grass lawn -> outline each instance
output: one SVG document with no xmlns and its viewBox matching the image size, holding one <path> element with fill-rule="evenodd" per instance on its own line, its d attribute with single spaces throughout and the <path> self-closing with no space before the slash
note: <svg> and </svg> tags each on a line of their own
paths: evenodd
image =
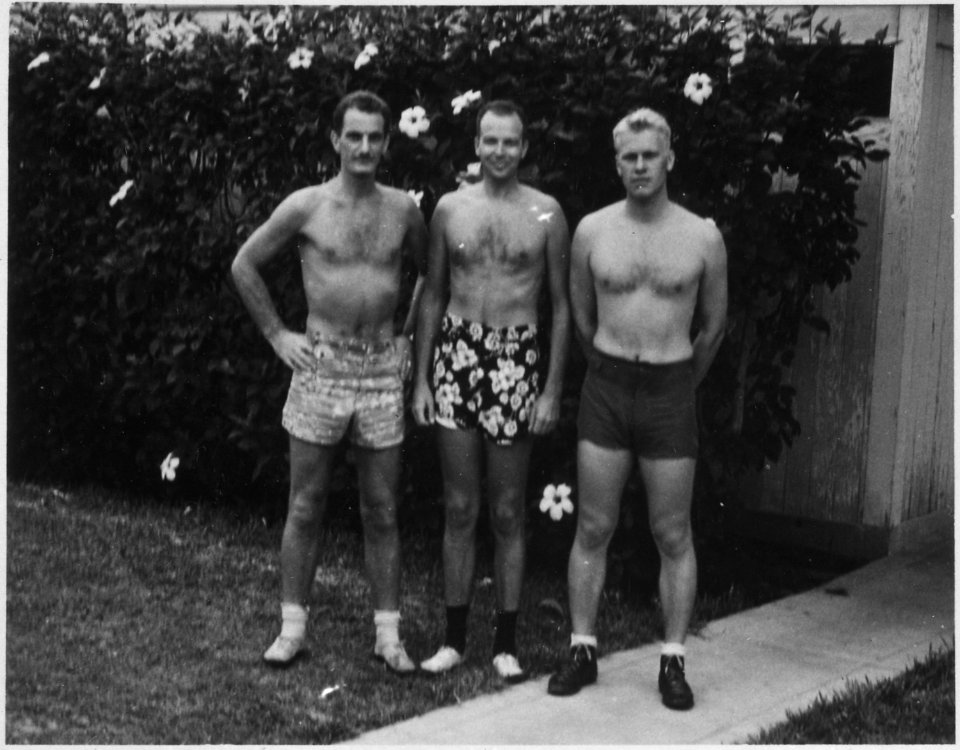
<svg viewBox="0 0 960 750">
<path fill-rule="evenodd" d="M 867 681 L 855 683 L 842 692 L 829 699 L 821 695 L 810 708 L 801 712 L 788 712 L 786 721 L 749 739 L 750 744 L 953 744 L 956 740 L 955 717 L 955 649 L 951 647 L 934 652 L 901 675 L 875 682 Z"/>
<path fill-rule="evenodd" d="M 10 484 L 7 488 L 6 742 L 46 744 L 328 744 L 485 693 L 505 689 L 489 666 L 495 601 L 488 548 L 478 550 L 477 584 L 470 615 L 470 640 L 465 665 L 444 676 L 396 678 L 371 658 L 374 630 L 359 533 L 336 525 L 326 529 L 312 598 L 308 656 L 290 670 L 276 671 L 263 666 L 260 655 L 279 630 L 279 549 L 281 524 L 239 517 L 222 508 L 154 503 L 90 488 L 66 492 L 48 487 Z M 694 633 L 708 621 L 821 583 L 840 571 L 803 555 L 795 559 L 779 548 L 763 552 L 726 544 L 698 549 L 704 579 L 692 626 Z M 401 636 L 415 661 L 430 656 L 442 640 L 444 622 L 439 534 L 404 530 Z M 535 553 L 529 561 L 518 636 L 523 665 L 536 677 L 552 671 L 568 640 L 564 571 L 541 563 Z M 636 559 L 611 563 L 612 580 L 630 565 L 651 569 L 647 586 L 612 585 L 605 591 L 598 622 L 598 636 L 606 654 L 659 639 L 660 616 L 655 596 L 655 566 Z"/>
<path fill-rule="evenodd" d="M 221 510 L 160 506 L 93 490 L 69 492 L 35 486 L 9 485 L 6 492 L 8 529 L 6 737 L 8 743 L 53 744 L 277 744 L 325 744 L 503 687 L 489 666 L 495 593 L 489 581 L 489 554 L 479 555 L 477 588 L 471 612 L 471 640 L 465 666 L 439 678 L 395 678 L 371 658 L 374 630 L 358 534 L 326 530 L 312 601 L 308 657 L 289 671 L 264 668 L 260 655 L 279 630 L 279 526 L 238 520 Z M 404 538 L 401 634 L 413 659 L 428 657 L 442 640 L 443 610 L 439 539 Z M 569 634 L 564 615 L 565 583 L 562 577 L 541 575 L 532 564 L 521 613 L 520 648 L 526 667 L 536 675 L 550 671 Z M 612 594 L 605 597 L 598 633 L 609 652 L 656 639 L 659 616 L 654 607 L 640 608 Z"/>
</svg>

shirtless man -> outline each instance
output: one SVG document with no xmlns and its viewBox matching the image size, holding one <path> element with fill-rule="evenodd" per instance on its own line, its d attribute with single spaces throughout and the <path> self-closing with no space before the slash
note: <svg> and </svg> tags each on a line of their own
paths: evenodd
<svg viewBox="0 0 960 750">
<path fill-rule="evenodd" d="M 547 684 L 551 695 L 570 695 L 597 679 L 595 622 L 606 570 L 606 552 L 618 522 L 620 498 L 636 460 L 646 490 L 651 528 L 661 560 L 659 588 L 665 623 L 658 684 L 665 706 L 684 710 L 693 706 L 693 694 L 685 679 L 684 641 L 695 601 L 696 565 L 690 516 L 698 442 L 694 395 L 719 346 L 725 325 L 727 297 L 725 247 L 714 223 L 701 219 L 669 200 L 666 182 L 674 161 L 668 124 L 660 114 L 641 108 L 621 120 L 613 131 L 617 169 L 626 190 L 626 199 L 586 216 L 576 230 L 572 246 L 571 301 L 577 334 L 588 358 L 588 372 L 582 390 L 578 426 L 578 474 L 580 505 L 577 530 L 569 560 L 568 578 L 572 631 L 570 657 Z"/>
<path fill-rule="evenodd" d="M 483 105 L 478 114 L 475 148 L 482 167 L 482 182 L 441 197 L 431 220 L 428 267 L 417 333 L 414 414 L 419 425 L 437 424 L 445 509 L 443 547 L 446 631 L 443 647 L 420 667 L 436 674 L 458 666 L 465 654 L 467 617 L 475 565 L 475 534 L 481 503 L 483 458 L 494 541 L 494 575 L 498 607 L 493 650 L 494 669 L 508 682 L 520 682 L 526 675 L 518 663 L 515 637 L 525 557 L 524 527 L 526 483 L 532 436 L 549 432 L 558 421 L 563 373 L 569 338 L 569 308 L 566 290 L 569 236 L 565 218 L 556 200 L 518 181 L 518 167 L 527 150 L 522 112 L 513 102 L 497 101 Z M 540 354 L 537 345 L 537 303 L 545 279 L 552 304 L 551 346 L 546 378 L 541 389 Z"/>
<path fill-rule="evenodd" d="M 422 267 L 426 251 L 426 227 L 419 209 L 406 193 L 376 183 L 376 170 L 388 144 L 389 108 L 379 97 L 361 90 L 344 97 L 334 112 L 331 142 L 341 161 L 339 174 L 327 183 L 293 192 L 240 248 L 231 271 L 244 304 L 279 358 L 294 371 L 282 421 L 290 436 L 290 496 L 281 546 L 282 630 L 262 658 L 271 666 L 289 666 L 304 649 L 309 597 L 319 554 L 318 541 L 336 446 L 346 434 L 355 447 L 367 574 L 374 598 L 376 637 L 374 652 L 392 671 L 403 673 L 416 670 L 398 637 L 400 559 L 396 516 L 404 408 L 402 381 L 410 371 L 412 346 L 408 337 L 416 318 L 417 290 L 402 335 L 394 335 L 394 316 L 399 300 L 402 255 L 409 252 Z M 305 333 L 289 330 L 280 319 L 260 270 L 295 241 L 298 247 L 308 311 Z"/>
</svg>

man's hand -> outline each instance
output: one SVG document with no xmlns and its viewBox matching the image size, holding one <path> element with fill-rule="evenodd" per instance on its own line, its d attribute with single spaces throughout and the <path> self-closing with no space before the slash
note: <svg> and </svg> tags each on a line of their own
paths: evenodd
<svg viewBox="0 0 960 750">
<path fill-rule="evenodd" d="M 558 422 L 560 410 L 560 399 L 556 396 L 545 394 L 541 394 L 534 403 L 529 425 L 530 433 L 536 435 L 543 435 L 554 429 Z"/>
<path fill-rule="evenodd" d="M 412 342 L 406 335 L 400 334 L 395 337 L 395 346 L 399 364 L 399 369 L 401 378 L 405 383 L 410 379 L 412 372 L 413 357 L 412 346 Z"/>
<path fill-rule="evenodd" d="M 311 369 L 315 363 L 312 348 L 306 335 L 283 329 L 270 338 L 270 343 L 279 358 L 283 361 L 285 365 L 293 370 L 304 370 Z"/>
<path fill-rule="evenodd" d="M 411 406 L 416 423 L 420 426 L 428 426 L 433 424 L 435 420 L 435 406 L 433 397 L 428 384 L 424 382 L 418 382 L 415 386 L 413 394 L 412 407 Z"/>
</svg>

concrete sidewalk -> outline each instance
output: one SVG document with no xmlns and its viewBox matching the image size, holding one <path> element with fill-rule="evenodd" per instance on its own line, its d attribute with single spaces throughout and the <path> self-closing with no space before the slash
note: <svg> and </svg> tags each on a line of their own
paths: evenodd
<svg viewBox="0 0 960 750">
<path fill-rule="evenodd" d="M 546 677 L 364 734 L 345 744 L 403 745 L 710 744 L 743 742 L 749 735 L 785 719 L 787 710 L 803 709 L 821 693 L 828 697 L 852 680 L 884 678 L 898 674 L 934 649 L 954 643 L 954 563 L 952 546 L 922 553 L 902 554 L 878 560 L 817 589 L 712 622 L 687 643 L 687 672 L 697 703 L 691 712 L 672 712 L 661 705 L 656 683 L 659 660 L 658 643 L 600 658 L 598 683 L 569 698 L 557 698 L 546 694 Z"/>
</svg>

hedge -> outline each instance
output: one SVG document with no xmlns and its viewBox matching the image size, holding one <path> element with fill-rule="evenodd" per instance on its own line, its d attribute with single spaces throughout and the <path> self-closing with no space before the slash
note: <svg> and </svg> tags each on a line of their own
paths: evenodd
<svg viewBox="0 0 960 750">
<path fill-rule="evenodd" d="M 249 320 L 228 280 L 228 267 L 240 244 L 288 192 L 330 178 L 338 168 L 328 138 L 332 109 L 343 94 L 361 87 L 377 91 L 390 103 L 398 123 L 404 111 L 420 105 L 430 122 L 425 133 L 394 131 L 382 181 L 420 194 L 425 217 L 475 160 L 472 141 L 477 100 L 454 112 L 454 99 L 470 92 L 519 100 L 528 112 L 530 147 L 521 178 L 557 197 L 570 223 L 623 195 L 613 167 L 611 128 L 630 109 L 641 104 L 662 110 L 674 127 L 677 164 L 671 176 L 671 196 L 721 227 L 729 254 L 730 307 L 726 338 L 700 393 L 704 486 L 714 499 L 729 491 L 739 474 L 775 459 L 799 431 L 785 379 L 801 326 L 825 327 L 811 303 L 814 288 L 846 282 L 856 261 L 858 169 L 886 154 L 854 135 L 864 122 L 851 95 L 851 66 L 839 25 L 812 25 L 812 7 L 776 19 L 759 9 L 599 6 L 249 8 L 208 32 L 183 15 L 124 5 L 16 4 L 11 17 L 9 96 L 9 366 L 8 471 L 13 476 L 158 485 L 160 462 L 172 451 L 198 491 L 235 501 L 273 495 L 286 479 L 285 446 L 278 418 L 289 376 Z M 566 377 L 563 423 L 539 451 L 532 482 L 573 481 L 574 416 L 584 361 L 575 352 Z M 304 305 L 293 261 L 271 268 L 271 285 L 290 326 L 303 325 Z M 413 430 L 407 444 L 408 464 L 430 459 L 430 437 Z M 419 471 L 407 490 L 425 501 L 437 488 Z"/>
</svg>

